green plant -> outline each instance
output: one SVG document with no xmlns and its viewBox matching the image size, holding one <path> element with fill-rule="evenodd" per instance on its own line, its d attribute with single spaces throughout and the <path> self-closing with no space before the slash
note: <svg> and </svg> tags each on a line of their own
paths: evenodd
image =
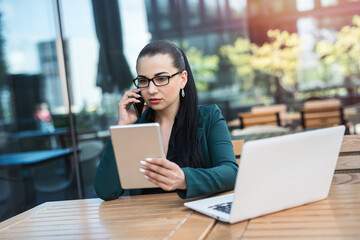
<svg viewBox="0 0 360 240">
<path fill-rule="evenodd" d="M 319 57 L 320 61 L 325 68 L 330 68 L 336 65 L 340 67 L 340 74 L 348 78 L 353 79 L 360 79 L 360 16 L 355 15 L 352 20 L 353 26 L 345 26 L 341 28 L 337 35 L 335 42 L 331 42 L 323 40 L 317 43 L 315 50 Z"/>
</svg>

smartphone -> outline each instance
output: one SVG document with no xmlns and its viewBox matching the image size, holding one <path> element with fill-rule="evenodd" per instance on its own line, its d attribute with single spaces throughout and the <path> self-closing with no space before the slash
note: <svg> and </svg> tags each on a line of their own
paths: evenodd
<svg viewBox="0 0 360 240">
<path fill-rule="evenodd" d="M 138 117 L 140 117 L 142 113 L 144 105 L 144 100 L 142 96 L 141 97 L 141 92 L 137 93 L 140 95 L 140 98 L 136 98 L 141 101 L 139 103 L 135 103 L 133 104 L 134 106 L 135 111 Z"/>
</svg>

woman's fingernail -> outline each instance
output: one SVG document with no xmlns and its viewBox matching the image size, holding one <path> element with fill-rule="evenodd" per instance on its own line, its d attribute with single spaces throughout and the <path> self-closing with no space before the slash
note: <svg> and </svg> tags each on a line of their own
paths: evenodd
<svg viewBox="0 0 360 240">
<path fill-rule="evenodd" d="M 147 180 L 149 177 L 145 175 L 144 176 Z"/>
<path fill-rule="evenodd" d="M 142 168 L 138 169 L 141 171 L 139 172 L 145 173 L 145 170 Z"/>
<path fill-rule="evenodd" d="M 141 160 L 140 159 L 140 164 L 145 165 L 147 164 L 145 161 Z"/>
<path fill-rule="evenodd" d="M 152 158 L 147 158 L 144 160 L 148 161 L 152 161 Z"/>
</svg>

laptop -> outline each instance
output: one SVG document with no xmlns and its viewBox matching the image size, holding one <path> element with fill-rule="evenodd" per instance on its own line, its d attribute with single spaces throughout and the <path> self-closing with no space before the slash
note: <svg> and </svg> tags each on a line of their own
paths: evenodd
<svg viewBox="0 0 360 240">
<path fill-rule="evenodd" d="M 186 202 L 185 206 L 222 221 L 232 223 L 256 217 L 324 199 L 328 196 L 345 129 L 344 125 L 328 128 L 251 141 L 245 143 L 241 157 L 234 192 L 229 194 L 194 201 Z"/>
</svg>

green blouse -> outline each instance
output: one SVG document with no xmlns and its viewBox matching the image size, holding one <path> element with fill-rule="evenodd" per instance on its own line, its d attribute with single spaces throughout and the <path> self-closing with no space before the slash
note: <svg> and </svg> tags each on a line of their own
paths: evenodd
<svg viewBox="0 0 360 240">
<path fill-rule="evenodd" d="M 186 167 L 182 168 L 185 175 L 187 186 L 187 190 L 176 190 L 177 194 L 182 198 L 190 198 L 234 189 L 238 166 L 234 154 L 232 143 L 225 120 L 221 113 L 220 109 L 215 105 L 199 106 L 198 129 L 198 141 L 206 168 L 194 168 Z M 95 189 L 98 196 L 105 200 L 111 200 L 117 198 L 125 192 L 121 186 L 116 165 L 114 153 L 111 141 L 110 139 L 106 147 L 97 170 L 95 180 Z M 129 191 L 131 195 L 138 195 L 143 193 L 143 189 L 134 189 Z M 147 123 L 146 112 L 135 123 Z"/>
</svg>

